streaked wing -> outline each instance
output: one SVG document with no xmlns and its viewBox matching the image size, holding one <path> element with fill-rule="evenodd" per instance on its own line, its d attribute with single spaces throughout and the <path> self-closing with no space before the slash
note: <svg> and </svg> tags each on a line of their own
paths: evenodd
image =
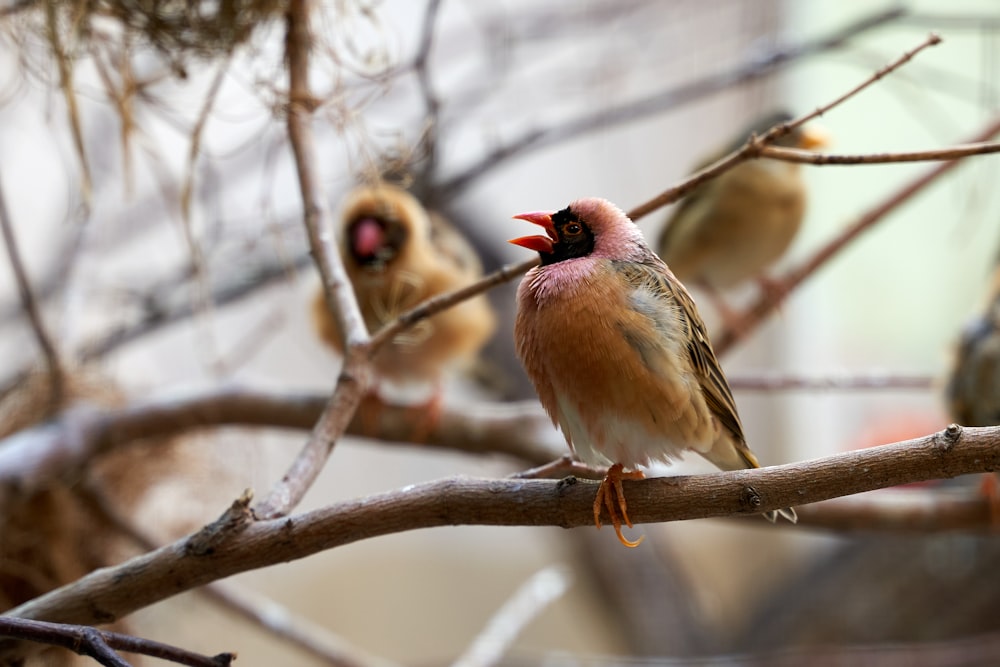
<svg viewBox="0 0 1000 667">
<path fill-rule="evenodd" d="M 712 348 L 705 326 L 698 313 L 694 302 L 682 284 L 672 275 L 667 267 L 659 258 L 653 256 L 645 262 L 612 262 L 614 268 L 633 289 L 649 294 L 662 301 L 662 308 L 643 309 L 643 314 L 654 320 L 654 325 L 661 330 L 668 327 L 683 327 L 690 361 L 703 390 L 707 405 L 720 421 L 741 443 L 746 441 L 731 390 Z"/>
</svg>

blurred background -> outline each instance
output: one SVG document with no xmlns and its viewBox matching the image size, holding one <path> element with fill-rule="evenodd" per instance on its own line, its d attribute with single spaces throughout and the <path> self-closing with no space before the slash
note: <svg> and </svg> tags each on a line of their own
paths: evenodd
<svg viewBox="0 0 1000 667">
<path fill-rule="evenodd" d="M 391 171 L 428 207 L 444 212 L 471 241 L 488 271 L 527 254 L 504 241 L 525 231 L 515 212 L 560 208 L 580 196 L 604 196 L 628 210 L 674 184 L 756 118 L 783 107 L 797 116 L 827 103 L 936 31 L 944 42 L 819 120 L 832 139 L 827 152 L 848 154 L 928 149 L 966 142 L 999 115 L 1000 10 L 995 2 L 675 1 L 343 1 L 316 6 L 313 87 L 321 101 L 314 125 L 323 187 L 334 210 L 355 185 Z M 235 7 L 226 30 L 190 27 L 192 3 L 152 2 L 167 28 L 111 3 L 82 21 L 75 3 L 0 0 L 0 183 L 21 254 L 50 333 L 79 380 L 70 399 L 116 406 L 220 386 L 327 393 L 337 377 L 339 358 L 318 339 L 308 311 L 319 280 L 307 254 L 300 194 L 282 115 L 286 90 L 281 3 L 219 3 L 220 16 Z M 643 547 L 626 551 L 610 530 L 462 527 L 409 532 L 361 542 L 234 579 L 239 586 L 264 594 L 369 654 L 408 665 L 450 664 L 519 586 L 543 568 L 559 566 L 569 588 L 524 629 L 503 659 L 506 664 L 600 664 L 655 656 L 688 665 L 696 657 L 794 650 L 814 659 L 845 646 L 890 645 L 911 664 L 996 664 L 1000 641 L 961 643 L 1000 630 L 1000 544 L 993 535 L 953 532 L 926 536 L 818 531 L 748 519 L 640 526 Z M 929 434 L 953 421 L 942 394 L 964 322 L 986 309 L 1000 221 L 996 156 L 971 157 L 866 232 L 787 298 L 780 310 L 723 356 L 750 444 L 766 466 Z M 210 521 L 247 486 L 264 495 L 305 441 L 302 431 L 228 428 L 201 432 L 128 464 L 150 467 L 126 489 L 130 519 L 163 542 Z M 523 461 L 351 438 L 340 443 L 301 510 L 455 474 L 497 478 L 529 466 Z M 809 199 L 800 233 L 769 275 L 800 263 L 852 222 L 934 164 L 801 167 Z M 137 613 L 128 630 L 207 653 L 238 649 L 240 665 L 325 664 L 320 658 L 281 642 L 191 592 Z M 23 373 L 43 366 L 11 272 L 0 269 L 0 382 L 4 387 L 4 435 L 47 417 L 44 394 Z M 489 294 L 500 324 L 484 353 L 487 372 L 450 375 L 445 382 L 445 406 L 534 399 L 511 349 L 514 282 Z M 15 590 L 45 590 L 83 574 L 52 569 L 30 587 L 20 578 L 29 550 L 11 549 L 12 536 L 80 565 L 81 539 L 61 542 L 10 516 L 0 527 L 0 602 L 19 603 Z M 889 389 L 749 391 L 739 383 L 783 378 L 915 380 Z M 759 286 L 751 280 L 722 294 L 736 310 L 755 299 Z M 659 210 L 638 223 L 651 241 L 658 237 L 671 211 Z M 697 285 L 691 289 L 712 332 L 722 321 Z M 711 465 L 693 458 L 655 474 L 709 472 Z M 94 566 L 116 562 L 132 551 L 127 545 L 90 555 Z M 889 654 L 861 655 L 855 664 L 891 664 Z M 545 443 L 561 454 L 563 437 L 553 430 Z M 948 647 L 948 660 L 918 642 Z M 80 479 L 61 479 L 71 496 Z"/>
</svg>

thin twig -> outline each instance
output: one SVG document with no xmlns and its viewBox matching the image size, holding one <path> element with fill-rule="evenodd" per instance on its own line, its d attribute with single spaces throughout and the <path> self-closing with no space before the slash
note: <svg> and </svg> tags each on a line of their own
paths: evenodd
<svg viewBox="0 0 1000 667">
<path fill-rule="evenodd" d="M 187 170 L 181 190 L 180 198 L 182 214 L 186 225 L 190 226 L 190 212 L 196 163 L 201 150 L 201 138 L 216 99 L 232 60 L 232 54 L 228 54 L 220 63 L 203 101 L 202 107 L 190 134 L 190 144 L 188 153 Z"/>
<path fill-rule="evenodd" d="M 153 657 L 191 667 L 227 667 L 236 658 L 234 653 L 222 653 L 215 656 L 207 656 L 163 643 L 119 633 L 98 630 L 90 626 L 55 623 L 0 614 L 0 636 L 57 646 L 70 650 L 80 655 L 92 657 L 103 665 L 111 667 L 129 667 L 129 663 L 116 654 L 114 649 Z"/>
<path fill-rule="evenodd" d="M 65 102 L 75 150 L 80 163 L 82 183 L 81 188 L 85 202 L 88 208 L 92 197 L 92 187 L 91 172 L 85 146 L 76 94 L 73 87 L 73 68 L 75 59 L 64 46 L 60 29 L 58 11 L 66 11 L 72 13 L 79 11 L 76 7 L 59 5 L 51 2 L 45 2 L 46 36 L 52 49 L 59 73 L 59 85 Z M 70 38 L 74 37 L 79 24 L 76 20 L 70 20 L 71 31 Z"/>
<path fill-rule="evenodd" d="M 607 474 L 607 468 L 593 468 L 584 463 L 574 460 L 571 455 L 566 454 L 560 457 L 542 465 L 510 475 L 510 479 L 542 479 L 565 478 L 569 476 L 586 479 L 603 479 Z"/>
<path fill-rule="evenodd" d="M 452 292 L 441 294 L 426 300 L 383 327 L 372 336 L 369 353 L 374 354 L 380 346 L 418 322 L 467 299 L 471 298 L 495 286 L 509 281 L 523 274 L 539 262 L 538 256 L 516 264 L 503 266 L 498 270 L 466 286 Z"/>
<path fill-rule="evenodd" d="M 933 388 L 936 381 L 934 377 L 926 375 L 870 374 L 863 375 L 814 376 L 776 375 L 761 375 L 729 376 L 729 385 L 733 390 L 770 392 L 779 391 L 818 391 L 841 390 L 845 391 L 866 390 L 925 390 Z"/>
<path fill-rule="evenodd" d="M 275 484 L 265 500 L 253 509 L 258 518 L 274 518 L 285 515 L 296 506 L 318 476 L 338 439 L 345 431 L 371 381 L 372 372 L 367 351 L 370 339 L 349 279 L 333 241 L 333 220 L 319 185 L 316 167 L 318 163 L 311 124 L 312 112 L 316 105 L 309 87 L 310 53 L 312 43 L 309 0 L 291 0 L 287 14 L 286 57 L 290 87 L 287 115 L 287 130 L 294 154 L 304 208 L 304 221 L 308 235 L 310 248 L 321 277 L 327 305 L 345 337 L 345 354 L 344 363 L 332 396 L 304 446 L 283 477 Z"/>
<path fill-rule="evenodd" d="M 870 154 L 846 155 L 826 154 L 776 146 L 765 146 L 760 149 L 759 157 L 775 159 L 790 162 L 818 165 L 848 165 L 897 163 L 951 160 L 976 155 L 990 154 L 1000 152 L 1000 142 L 983 142 L 974 144 L 954 146 L 949 148 L 920 151 L 878 153 Z"/>
<path fill-rule="evenodd" d="M 862 233 L 883 219 L 933 182 L 959 165 L 961 161 L 953 160 L 938 165 L 901 188 L 863 215 L 854 223 L 821 248 L 801 265 L 790 270 L 776 284 L 776 289 L 766 291 L 739 316 L 739 326 L 734 329 L 726 329 L 712 341 L 717 355 L 723 355 L 730 347 L 753 331 L 779 305 L 783 298 L 823 266 Z M 966 143 L 971 144 L 984 142 L 1000 132 L 1000 117 L 993 120 Z"/>
<path fill-rule="evenodd" d="M 627 213 L 632 220 L 637 220 L 654 211 L 678 200 L 702 184 L 718 176 L 741 162 L 759 156 L 762 149 L 775 140 L 790 133 L 807 122 L 822 115 L 875 83 L 903 65 L 924 49 L 939 44 L 942 40 L 932 32 L 922 43 L 871 75 L 857 86 L 824 105 L 791 121 L 774 126 L 759 136 L 752 136 L 738 149 L 689 177 L 681 183 L 666 190 L 652 199 L 636 207 Z"/>
<path fill-rule="evenodd" d="M 530 623 L 548 606 L 563 595 L 569 587 L 571 578 L 566 568 L 559 566 L 549 566 L 535 573 L 504 603 L 462 655 L 453 663 L 452 667 L 490 667 L 500 660 L 523 629 Z"/>
<path fill-rule="evenodd" d="M 50 380 L 50 403 L 53 408 L 61 404 L 64 385 L 65 374 L 58 350 L 46 328 L 20 255 L 16 237 L 7 207 L 2 182 L 0 182 L 0 226 L 4 239 L 11 268 L 15 278 L 22 307 L 27 314 L 36 339 L 44 356 Z"/>
<path fill-rule="evenodd" d="M 398 667 L 398 663 L 364 653 L 357 646 L 352 646 L 320 625 L 265 596 L 246 588 L 242 588 L 225 582 L 216 581 L 198 590 L 209 600 L 242 618 L 259 626 L 272 635 L 287 642 L 293 647 L 318 659 L 333 667 Z"/>
<path fill-rule="evenodd" d="M 441 103 L 433 88 L 429 60 L 434 41 L 434 29 L 442 0 L 429 0 L 426 9 L 417 53 L 413 63 L 421 96 L 424 104 L 424 129 L 421 142 L 424 147 L 425 164 L 422 169 L 424 176 L 423 181 L 430 182 L 434 175 L 437 163 L 438 131 L 439 114 Z"/>
<path fill-rule="evenodd" d="M 483 156 L 478 161 L 440 184 L 438 190 L 448 197 L 453 197 L 471 183 L 512 158 L 522 156 L 531 151 L 561 143 L 599 129 L 624 124 L 694 101 L 721 90 L 727 90 L 737 85 L 767 76 L 782 66 L 806 56 L 840 47 L 853 37 L 904 16 L 906 10 L 896 7 L 861 19 L 819 39 L 794 46 L 777 49 L 740 65 L 736 68 L 659 92 L 622 107 L 601 110 L 550 128 L 534 129 Z"/>
<path fill-rule="evenodd" d="M 456 525 L 587 526 L 593 531 L 593 505 L 598 483 L 567 484 L 543 480 L 486 480 L 457 477 L 354 499 L 287 518 L 253 522 L 212 544 L 212 549 L 194 553 L 187 538 L 114 567 L 103 568 L 57 590 L 45 594 L 8 612 L 12 616 L 78 623 L 108 622 L 165 598 L 235 574 L 304 557 L 331 548 L 382 535 L 437 526 Z M 912 440 L 782 466 L 625 482 L 630 517 L 637 523 L 754 514 L 902 484 L 1000 469 L 1000 427 L 964 428 L 952 424 L 944 431 Z M 981 529 L 992 527 L 987 510 Z M 940 524 L 926 529 L 950 528 Z M 775 529 L 760 521 L 761 528 Z"/>
</svg>

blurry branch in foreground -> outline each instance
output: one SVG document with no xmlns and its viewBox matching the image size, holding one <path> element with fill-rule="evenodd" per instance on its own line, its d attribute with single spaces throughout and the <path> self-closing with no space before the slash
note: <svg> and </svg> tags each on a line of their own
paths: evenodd
<svg viewBox="0 0 1000 667">
<path fill-rule="evenodd" d="M 399 667 L 397 663 L 365 653 L 320 625 L 262 594 L 230 582 L 217 581 L 198 589 L 198 593 L 211 602 L 248 622 L 252 623 L 298 650 L 308 654 L 333 667 Z M 87 488 L 83 499 L 93 505 L 108 521 L 110 525 L 144 551 L 153 551 L 161 546 L 132 522 L 108 499 L 100 488 Z"/>
<path fill-rule="evenodd" d="M 83 656 L 89 656 L 101 664 L 110 667 L 129 667 L 129 663 L 123 660 L 115 651 L 117 650 L 141 654 L 192 667 L 225 667 L 231 664 L 236 656 L 232 653 L 223 653 L 212 656 L 202 655 L 163 643 L 119 633 L 98 630 L 88 626 L 62 624 L 0 615 L 0 638 L 18 639 L 65 648 Z"/>
<path fill-rule="evenodd" d="M 657 656 L 646 659 L 629 656 L 626 661 L 614 656 L 593 656 L 587 664 L 627 664 L 631 667 L 763 667 L 842 667 L 846 665 L 863 665 L 867 667 L 922 667 L 946 665 L 993 665 L 1000 661 L 1000 634 L 992 633 L 950 641 L 881 643 L 835 646 L 808 646 L 764 652 L 690 657 Z M 514 663 L 520 667 L 534 667 L 548 664 L 546 660 L 533 661 L 522 659 Z"/>
<path fill-rule="evenodd" d="M 51 387 L 50 404 L 54 406 L 61 403 L 64 385 L 64 371 L 57 348 L 42 319 L 41 313 L 20 254 L 14 229 L 8 210 L 1 180 L 0 181 L 0 224 L 9 262 L 16 281 L 20 300 L 23 310 L 27 313 L 31 328 L 45 359 Z"/>
<path fill-rule="evenodd" d="M 593 527 L 592 507 L 597 485 L 568 478 L 559 481 L 514 479 L 498 480 L 450 478 L 373 495 L 274 520 L 255 520 L 249 509 L 250 494 L 236 501 L 220 519 L 192 535 L 114 567 L 104 568 L 9 611 L 12 616 L 75 623 L 108 622 L 178 593 L 239 573 L 296 559 L 364 539 L 434 526 L 463 525 Z M 780 507 L 805 505 L 885 487 L 1000 469 L 1000 427 L 968 428 L 952 425 L 947 430 L 916 439 L 783 466 L 669 478 L 653 478 L 625 484 L 630 513 L 636 523 L 755 514 Z M 991 527 L 987 500 L 983 498 L 980 527 Z M 803 524 L 809 521 L 807 512 L 803 512 Z"/>
<path fill-rule="evenodd" d="M 562 596 L 570 586 L 571 577 L 564 567 L 550 566 L 538 571 L 522 584 L 494 615 L 462 655 L 452 663 L 452 667 L 491 667 L 499 662 L 521 632 L 530 623 L 548 606 Z"/>
</svg>

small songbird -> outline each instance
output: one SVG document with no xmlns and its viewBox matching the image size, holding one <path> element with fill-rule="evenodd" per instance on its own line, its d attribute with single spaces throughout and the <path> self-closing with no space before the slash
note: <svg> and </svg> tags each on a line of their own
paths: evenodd
<svg viewBox="0 0 1000 667">
<path fill-rule="evenodd" d="M 720 297 L 718 292 L 756 277 L 766 286 L 764 271 L 785 253 L 801 226 L 806 206 L 806 189 L 798 164 L 770 159 L 753 159 L 741 163 L 697 188 L 678 204 L 659 237 L 657 251 L 679 280 L 689 285 L 698 285 L 709 294 L 723 317 L 732 316 Z M 759 136 L 774 126 L 792 119 L 790 113 L 778 112 L 759 119 L 742 131 L 726 146 L 701 162 L 693 171 L 697 172 L 737 149 L 753 134 Z M 774 142 L 776 146 L 811 149 L 827 144 L 825 132 L 814 126 L 799 128 Z"/>
<path fill-rule="evenodd" d="M 945 392 L 950 418 L 965 426 L 989 426 L 1000 425 L 1000 260 L 993 270 L 986 309 L 966 325 L 960 338 Z M 1000 485 L 995 474 L 988 474 L 982 478 L 981 491 L 988 498 L 994 523 L 1000 525 Z"/>
<path fill-rule="evenodd" d="M 663 261 L 647 245 L 638 227 L 615 205 L 601 198 L 584 198 L 555 213 L 537 212 L 513 216 L 541 226 L 547 234 L 514 238 L 511 243 L 539 252 L 542 264 L 527 272 L 518 289 L 515 335 L 516 350 L 548 414 L 561 429 L 571 449 L 586 464 L 611 466 L 594 502 L 594 520 L 599 529 L 602 503 L 608 510 L 618 538 L 626 546 L 637 546 L 621 534 L 621 520 L 631 527 L 620 480 L 643 478 L 643 473 L 633 468 L 655 461 L 669 462 L 691 449 L 725 471 L 760 467 L 747 445 L 733 397 L 691 296 Z M 764 515 L 773 522 L 779 513 L 794 523 L 797 514 L 789 508 Z"/>
<path fill-rule="evenodd" d="M 968 323 L 963 330 L 956 352 L 954 363 L 946 388 L 946 395 L 951 418 L 962 425 L 973 426 L 987 426 L 1000 424 L 1000 265 L 994 269 L 986 310 Z"/>
<path fill-rule="evenodd" d="M 370 331 L 376 330 L 426 299 L 468 285 L 481 276 L 482 269 L 478 256 L 466 240 L 440 216 L 427 211 L 415 197 L 399 187 L 383 184 L 357 188 L 347 196 L 341 212 L 340 249 L 346 271 L 352 283 L 366 324 Z M 396 403 L 413 403 L 415 397 L 437 399 L 442 375 L 448 368 L 472 362 L 496 328 L 496 318 L 485 296 L 480 295 L 434 315 L 395 337 L 377 352 L 373 361 L 380 384 L 378 393 Z M 321 290 L 313 300 L 314 321 L 322 338 L 337 351 L 344 351 L 340 327 L 330 313 Z"/>
</svg>

